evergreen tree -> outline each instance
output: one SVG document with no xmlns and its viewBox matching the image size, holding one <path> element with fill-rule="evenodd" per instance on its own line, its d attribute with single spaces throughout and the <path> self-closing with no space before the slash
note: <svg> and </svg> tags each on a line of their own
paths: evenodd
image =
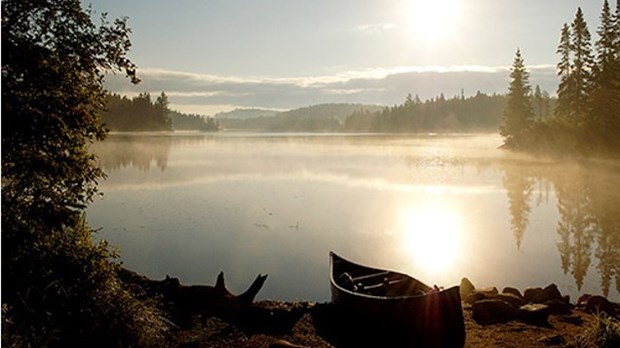
<svg viewBox="0 0 620 348">
<path fill-rule="evenodd" d="M 584 19 L 582 9 L 578 8 L 573 23 L 571 24 L 572 34 L 570 47 L 573 55 L 573 60 L 571 66 L 571 72 L 570 79 L 572 80 L 573 88 L 569 93 L 569 98 L 572 113 L 571 124 L 579 128 L 583 126 L 587 123 L 590 112 L 590 92 L 592 80 L 593 59 L 591 49 L 591 36 L 589 32 L 587 24 Z"/>
<path fill-rule="evenodd" d="M 157 97 L 154 105 L 156 118 L 158 119 L 161 124 L 161 127 L 164 129 L 171 130 L 171 121 L 169 115 L 169 103 L 167 95 L 163 92 L 161 92 L 161 95 Z"/>
<path fill-rule="evenodd" d="M 603 148 L 612 148 L 620 144 L 618 137 L 620 130 L 620 115 L 618 111 L 620 107 L 620 25 L 618 18 L 619 1 L 617 3 L 616 14 L 612 14 L 608 1 L 606 0 L 601 11 L 600 24 L 597 30 L 599 38 L 596 42 L 596 57 L 593 75 L 591 94 L 591 110 L 592 122 L 588 126 L 588 131 Z"/>
<path fill-rule="evenodd" d="M 619 52 L 616 28 L 617 18 L 612 14 L 607 0 L 605 0 L 600 17 L 601 21 L 597 31 L 599 38 L 596 42 L 596 62 L 593 72 L 593 83 L 591 97 L 591 105 L 593 121 L 592 128 L 595 136 L 602 137 L 602 141 L 606 143 L 610 141 L 614 134 L 617 135 L 620 130 L 619 120 L 617 115 L 620 108 L 620 87 L 618 84 L 618 68 L 620 70 L 618 56 Z"/>
<path fill-rule="evenodd" d="M 560 61 L 557 66 L 558 76 L 560 80 L 557 91 L 558 98 L 555 110 L 555 117 L 562 120 L 569 120 L 571 116 L 571 103 L 570 98 L 573 88 L 571 76 L 571 35 L 569 26 L 565 23 L 563 26 L 561 31 L 560 42 L 556 53 L 560 55 Z"/>
<path fill-rule="evenodd" d="M 529 74 L 524 66 L 524 62 L 519 49 L 517 49 L 510 75 L 511 80 L 507 97 L 507 103 L 503 113 L 502 125 L 500 127 L 500 133 L 504 138 L 505 144 L 510 147 L 519 147 L 524 145 L 520 143 L 526 131 L 533 123 L 534 115 L 529 100 L 531 88 L 529 84 Z"/>
<path fill-rule="evenodd" d="M 544 110 L 545 100 L 542 92 L 539 85 L 536 85 L 535 90 L 533 96 L 533 103 L 535 107 L 535 114 L 538 119 L 543 118 L 544 114 Z"/>
</svg>

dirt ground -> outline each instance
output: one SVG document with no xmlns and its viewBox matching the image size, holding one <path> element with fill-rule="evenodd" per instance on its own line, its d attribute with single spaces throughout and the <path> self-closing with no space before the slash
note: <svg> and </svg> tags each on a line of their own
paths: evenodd
<svg viewBox="0 0 620 348">
<path fill-rule="evenodd" d="M 350 335 L 343 335 L 332 328 L 338 325 L 330 315 L 330 304 L 298 303 L 288 303 L 263 301 L 256 304 L 269 309 L 270 315 L 255 318 L 247 323 L 230 324 L 215 318 L 210 318 L 203 322 L 196 322 L 193 328 L 177 331 L 173 346 L 180 347 L 351 347 L 387 347 L 408 346 L 407 342 L 391 340 L 385 336 L 377 337 L 375 341 L 366 339 L 358 340 Z M 464 315 L 466 330 L 466 338 L 465 347 L 584 347 L 583 339 L 594 323 L 596 317 L 575 309 L 571 315 L 550 315 L 547 326 L 535 326 L 517 321 L 483 326 L 473 321 L 471 309 L 464 306 Z"/>
</svg>

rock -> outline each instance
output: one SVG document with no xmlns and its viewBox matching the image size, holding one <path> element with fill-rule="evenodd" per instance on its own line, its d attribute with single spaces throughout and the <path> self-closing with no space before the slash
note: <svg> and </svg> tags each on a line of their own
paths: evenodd
<svg viewBox="0 0 620 348">
<path fill-rule="evenodd" d="M 589 313 L 595 314 L 604 312 L 610 316 L 615 317 L 616 313 L 613 304 L 604 297 L 596 295 L 594 296 L 590 296 L 587 300 L 585 307 L 585 311 Z"/>
<path fill-rule="evenodd" d="M 472 312 L 473 318 L 478 324 L 487 325 L 506 322 L 514 319 L 517 311 L 517 308 L 504 301 L 496 299 L 486 299 L 475 302 L 472 307 L 473 313 Z"/>
<path fill-rule="evenodd" d="M 493 288 L 475 289 L 471 292 L 469 294 L 464 300 L 467 304 L 472 304 L 479 301 L 487 299 L 491 299 L 495 297 L 498 293 L 496 287 L 491 287 Z"/>
<path fill-rule="evenodd" d="M 581 308 L 585 308 L 585 304 L 586 305 L 589 298 L 593 296 L 594 295 L 588 294 L 584 294 L 579 297 L 577 302 L 577 306 Z"/>
<path fill-rule="evenodd" d="M 552 346 L 563 345 L 566 343 L 566 339 L 561 335 L 550 335 L 552 336 L 547 336 L 540 339 L 539 342 L 540 342 L 546 346 Z"/>
<path fill-rule="evenodd" d="M 546 287 L 543 290 L 544 301 L 540 303 L 543 303 L 548 301 L 557 300 L 562 300 L 563 298 L 556 284 L 551 284 Z"/>
<path fill-rule="evenodd" d="M 490 297 L 492 297 L 498 294 L 498 291 L 496 287 L 494 286 L 492 287 L 483 288 L 479 289 L 476 289 L 476 291 L 481 292 L 486 294 Z"/>
<path fill-rule="evenodd" d="M 529 303 L 536 303 L 535 299 L 536 300 L 542 297 L 543 292 L 543 288 L 537 287 L 539 288 L 529 288 L 525 289 L 523 296 L 525 301 Z"/>
<path fill-rule="evenodd" d="M 549 325 L 548 321 L 549 311 L 549 307 L 543 304 L 527 304 L 519 308 L 516 315 L 519 320 L 526 323 L 534 325 L 545 326 Z"/>
<path fill-rule="evenodd" d="M 545 289 L 539 288 L 529 288 L 524 291 L 524 298 L 526 302 L 537 303 L 541 304 L 553 300 L 561 300 L 562 296 L 555 284 L 551 284 L 544 288 Z"/>
<path fill-rule="evenodd" d="M 468 278 L 464 277 L 463 277 L 460 284 L 459 289 L 461 299 L 465 299 L 475 288 L 474 286 Z"/>
<path fill-rule="evenodd" d="M 544 304 L 548 306 L 549 308 L 549 313 L 555 315 L 568 315 L 572 313 L 572 305 L 564 298 L 560 300 L 556 299 L 548 301 L 547 300 Z"/>
<path fill-rule="evenodd" d="M 523 296 L 518 289 L 511 287 L 505 287 L 502 291 L 502 293 L 509 294 L 513 294 L 518 297 L 522 299 L 523 299 Z"/>
<path fill-rule="evenodd" d="M 525 300 L 522 298 L 512 293 L 502 293 L 495 296 L 495 298 L 506 302 L 509 303 L 515 307 L 518 308 L 526 304 Z"/>
<path fill-rule="evenodd" d="M 477 302 L 483 300 L 490 299 L 485 293 L 474 290 L 464 299 L 464 302 L 470 305 L 472 305 Z"/>
</svg>

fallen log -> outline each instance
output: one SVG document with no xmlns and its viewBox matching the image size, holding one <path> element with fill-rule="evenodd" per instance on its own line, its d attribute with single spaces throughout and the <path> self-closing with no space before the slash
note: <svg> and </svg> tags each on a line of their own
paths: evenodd
<svg viewBox="0 0 620 348">
<path fill-rule="evenodd" d="M 266 281 L 267 275 L 259 274 L 247 290 L 238 296 L 233 294 L 226 288 L 223 271 L 219 273 L 215 286 L 203 285 L 184 285 L 180 283 L 179 279 L 167 276 L 162 280 L 152 280 L 127 269 L 121 269 L 118 276 L 136 296 L 146 298 L 155 298 L 160 300 L 164 310 L 170 313 L 172 320 L 178 325 L 191 324 L 192 317 L 199 315 L 204 318 L 211 317 L 217 317 L 232 322 L 240 320 L 251 307 L 256 296 Z"/>
</svg>

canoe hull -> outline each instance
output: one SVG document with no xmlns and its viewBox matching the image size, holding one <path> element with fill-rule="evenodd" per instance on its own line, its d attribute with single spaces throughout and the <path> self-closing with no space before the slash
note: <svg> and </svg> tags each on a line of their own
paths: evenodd
<svg viewBox="0 0 620 348">
<path fill-rule="evenodd" d="M 337 279 L 343 272 L 348 271 L 358 275 L 367 272 L 386 272 L 385 270 L 377 269 L 356 264 L 330 253 L 330 281 L 332 297 L 332 302 L 344 311 L 348 317 L 353 318 L 356 326 L 360 324 L 384 333 L 391 332 L 406 336 L 409 340 L 421 346 L 440 346 L 463 347 L 465 339 L 465 327 L 458 285 L 445 290 L 436 291 L 415 279 L 401 273 L 388 271 L 388 276 L 392 278 L 402 277 L 402 282 L 408 282 L 409 286 L 401 289 L 401 293 L 378 296 L 360 293 L 348 289 Z M 425 294 L 416 293 L 420 288 L 427 290 L 432 289 Z"/>
</svg>

